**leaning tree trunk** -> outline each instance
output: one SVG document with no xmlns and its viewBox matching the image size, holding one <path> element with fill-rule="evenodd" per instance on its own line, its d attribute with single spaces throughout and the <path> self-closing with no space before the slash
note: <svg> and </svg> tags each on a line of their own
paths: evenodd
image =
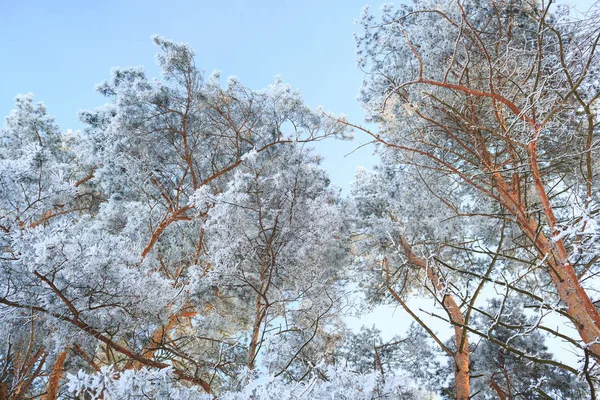
<svg viewBox="0 0 600 400">
<path fill-rule="evenodd" d="M 442 279 L 432 266 L 427 266 L 427 260 L 417 256 L 413 253 L 410 245 L 402 235 L 400 241 L 404 252 L 411 262 L 425 272 L 429 281 L 431 282 L 438 292 L 442 293 L 443 298 L 442 302 L 447 313 L 450 321 L 454 327 L 454 338 L 456 349 L 452 355 L 454 362 L 455 394 L 457 400 L 469 400 L 470 396 L 470 371 L 469 367 L 470 357 L 470 353 L 464 317 L 459 306 L 452 295 L 445 290 L 445 286 Z"/>
<path fill-rule="evenodd" d="M 537 249 L 540 259 L 546 262 L 548 266 L 548 273 L 557 291 L 559 297 L 566 307 L 566 313 L 572 321 L 580 336 L 596 360 L 600 360 L 600 314 L 587 294 L 568 259 L 568 255 L 563 239 L 552 240 L 548 238 L 540 228 L 539 224 L 529 216 L 523 201 L 500 174 L 495 173 L 494 180 L 504 206 L 515 218 L 517 224 Z M 548 226 L 552 233 L 557 232 L 557 221 L 542 182 L 537 165 L 535 142 L 530 145 L 530 165 L 533 175 L 536 191 L 541 201 L 544 213 L 548 222 Z"/>
</svg>

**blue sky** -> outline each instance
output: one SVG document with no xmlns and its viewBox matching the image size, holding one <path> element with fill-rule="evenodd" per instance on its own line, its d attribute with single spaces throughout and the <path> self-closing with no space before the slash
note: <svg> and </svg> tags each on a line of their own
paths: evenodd
<svg viewBox="0 0 600 400">
<path fill-rule="evenodd" d="M 150 76 L 159 76 L 154 61 L 156 51 L 149 36 L 156 34 L 178 41 L 189 42 L 197 53 L 196 64 L 209 73 L 216 69 L 221 70 L 224 83 L 227 76 L 234 75 L 251 88 L 260 89 L 271 83 L 276 75 L 300 90 L 309 106 L 322 105 L 326 110 L 345 114 L 354 122 L 363 123 L 363 112 L 355 99 L 363 76 L 356 66 L 353 32 L 359 28 L 354 23 L 369 0 L 301 1 L 278 0 L 260 1 L 173 1 L 139 0 L 121 1 L 107 0 L 94 2 L 80 1 L 16 1 L 0 0 L 0 34 L 3 39 L 0 88 L 0 115 L 6 116 L 12 107 L 14 96 L 19 93 L 33 92 L 37 101 L 43 101 L 63 130 L 83 128 L 76 115 L 78 109 L 94 108 L 107 101 L 93 91 L 94 85 L 109 77 L 110 69 L 115 66 L 144 66 Z M 373 164 L 372 147 L 362 149 L 347 157 L 343 157 L 368 139 L 359 135 L 354 142 L 327 141 L 319 145 L 319 150 L 326 158 L 324 165 L 329 171 L 333 182 L 347 191 L 347 183 L 351 180 L 357 165 Z M 376 10 L 381 3 L 371 3 Z"/>
<path fill-rule="evenodd" d="M 149 76 L 159 76 L 154 61 L 155 49 L 149 37 L 156 33 L 167 38 L 190 43 L 197 53 L 197 65 L 209 73 L 216 69 L 221 70 L 224 82 L 227 76 L 234 75 L 252 89 L 261 89 L 273 81 L 275 75 L 280 75 L 284 81 L 301 90 L 307 104 L 314 107 L 321 105 L 328 111 L 346 114 L 352 122 L 361 124 L 365 115 L 355 99 L 364 74 L 356 66 L 353 32 L 359 28 L 354 23 L 366 3 L 378 10 L 382 0 L 231 0 L 227 2 L 200 0 L 194 1 L 118 0 L 86 1 L 0 0 L 0 35 L 2 39 L 0 71 L 0 116 L 5 116 L 11 110 L 15 94 L 33 92 L 37 101 L 43 101 L 63 129 L 79 129 L 83 127 L 77 119 L 77 110 L 92 108 L 103 104 L 106 100 L 93 92 L 94 85 L 109 77 L 110 69 L 115 66 L 144 66 Z M 318 145 L 319 152 L 325 156 L 324 167 L 328 170 L 333 182 L 347 191 L 357 165 L 371 166 L 375 161 L 372 145 L 344 157 L 369 139 L 362 133 L 353 142 L 325 141 Z M 570 2 L 585 10 L 593 0 L 578 0 Z"/>
</svg>

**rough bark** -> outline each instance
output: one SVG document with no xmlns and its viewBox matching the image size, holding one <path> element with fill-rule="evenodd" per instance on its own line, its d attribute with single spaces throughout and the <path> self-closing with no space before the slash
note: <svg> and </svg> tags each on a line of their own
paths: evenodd
<svg viewBox="0 0 600 400">
<path fill-rule="evenodd" d="M 581 285 L 572 265 L 568 260 L 568 255 L 562 239 L 556 241 L 548 238 L 541 230 L 537 222 L 530 218 L 521 199 L 516 197 L 515 193 L 501 175 L 497 173 L 494 178 L 504 206 L 515 218 L 518 225 L 537 249 L 539 254 L 539 259 L 544 261 L 548 266 L 547 270 L 561 300 L 567 307 L 566 312 L 571 318 L 582 339 L 588 346 L 596 360 L 600 359 L 600 315 L 585 290 Z M 541 180 L 538 173 L 536 186 L 550 229 L 556 231 L 556 221 L 553 214 L 551 205 L 545 193 Z"/>
<path fill-rule="evenodd" d="M 404 252 L 409 259 L 411 263 L 417 266 L 426 272 L 427 278 L 432 284 L 443 296 L 442 303 L 454 328 L 454 340 L 456 345 L 456 349 L 453 353 L 454 364 L 455 392 L 457 400 L 468 400 L 470 397 L 470 372 L 469 368 L 470 352 L 468 342 L 468 336 L 465 331 L 465 320 L 459 306 L 452 295 L 446 291 L 443 279 L 439 276 L 434 267 L 428 265 L 427 260 L 417 256 L 413 253 L 412 248 L 405 238 L 401 237 L 400 240 Z"/>
<path fill-rule="evenodd" d="M 56 400 L 58 397 L 60 379 L 61 379 L 64 370 L 64 366 L 69 350 L 69 346 L 60 352 L 54 364 L 47 384 L 46 395 L 41 400 Z"/>
</svg>

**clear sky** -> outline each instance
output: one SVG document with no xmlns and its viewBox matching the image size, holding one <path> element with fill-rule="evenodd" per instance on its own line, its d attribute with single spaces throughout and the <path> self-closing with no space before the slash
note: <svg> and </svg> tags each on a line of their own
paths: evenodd
<svg viewBox="0 0 600 400">
<path fill-rule="evenodd" d="M 11 110 L 15 94 L 33 92 L 37 101 L 43 101 L 63 129 L 79 129 L 83 126 L 77 119 L 77 109 L 93 108 L 107 101 L 93 91 L 94 85 L 109 77 L 110 69 L 115 66 L 144 66 L 150 77 L 159 76 L 154 61 L 155 49 L 149 37 L 156 33 L 170 39 L 190 43 L 197 53 L 197 65 L 209 73 L 216 69 L 222 70 L 223 82 L 228 75 L 235 75 L 250 88 L 259 89 L 274 81 L 274 75 L 281 75 L 282 79 L 301 91 L 308 106 L 322 105 L 326 110 L 347 115 L 352 122 L 362 124 L 364 113 L 355 99 L 363 77 L 355 62 L 355 45 L 353 34 L 358 28 L 354 23 L 366 3 L 377 10 L 383 0 L 230 0 L 226 2 L 211 0 L 162 0 L 105 0 L 97 1 L 63 0 L 0 0 L 0 77 L 0 116 L 5 116 Z M 325 156 L 324 166 L 329 171 L 332 181 L 347 193 L 357 165 L 371 166 L 375 160 L 372 145 L 361 149 L 349 156 L 343 157 L 369 139 L 359 133 L 353 142 L 326 141 L 319 144 L 318 150 Z M 586 10 L 593 0 L 571 0 L 572 4 Z"/>
<path fill-rule="evenodd" d="M 221 70 L 224 83 L 227 76 L 234 75 L 251 88 L 260 89 L 273 82 L 275 75 L 281 75 L 282 79 L 301 91 L 309 106 L 321 105 L 327 110 L 337 113 L 345 113 L 351 120 L 359 123 L 363 122 L 363 112 L 355 99 L 364 74 L 356 67 L 353 32 L 358 28 L 354 23 L 369 0 L 345 0 L 323 1 L 314 0 L 210 1 L 105 0 L 101 1 L 64 1 L 0 0 L 0 35 L 2 39 L 0 71 L 0 116 L 6 116 L 12 107 L 14 96 L 19 93 L 33 92 L 37 101 L 44 102 L 63 130 L 83 128 L 76 115 L 78 109 L 94 108 L 107 101 L 93 91 L 94 85 L 109 77 L 110 69 L 115 66 L 144 66 L 149 76 L 159 76 L 154 61 L 156 50 L 149 37 L 155 33 L 177 41 L 189 42 L 196 51 L 196 64 L 209 73 L 216 69 Z M 344 159 L 345 155 L 367 140 L 364 135 L 352 142 L 327 141 L 319 145 L 319 150 L 326 158 L 324 165 L 329 171 L 333 182 L 347 191 L 347 183 L 351 180 L 357 165 L 371 165 L 373 147 L 363 149 Z M 377 9 L 381 1 L 373 1 L 373 7 Z"/>
</svg>

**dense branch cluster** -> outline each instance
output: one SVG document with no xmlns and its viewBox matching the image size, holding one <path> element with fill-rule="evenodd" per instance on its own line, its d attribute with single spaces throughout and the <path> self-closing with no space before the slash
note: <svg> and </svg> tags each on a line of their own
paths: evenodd
<svg viewBox="0 0 600 400">
<path fill-rule="evenodd" d="M 251 90 L 233 77 L 223 86 L 217 73 L 207 77 L 196 65 L 191 47 L 155 36 L 162 80 L 149 80 L 141 68 L 116 68 L 96 90 L 108 99 L 107 105 L 79 113 L 85 127 L 82 133 L 62 132 L 32 95 L 19 95 L 0 135 L 0 399 L 124 399 L 128 398 L 219 399 L 421 399 L 436 393 L 444 398 L 557 399 L 596 398 L 600 375 L 599 261 L 598 124 L 600 18 L 593 10 L 579 20 L 551 2 L 519 0 L 414 1 L 409 5 L 383 7 L 379 17 L 365 9 L 356 35 L 360 67 L 366 72 L 359 98 L 378 132 L 304 105 L 300 95 L 279 80 L 264 90 Z M 332 186 L 310 144 L 319 140 L 348 139 L 352 129 L 373 139 L 381 159 L 374 171 L 359 168 L 348 199 Z M 387 341 L 376 327 L 351 332 L 344 322 L 357 303 L 366 308 L 390 303 L 404 311 L 398 321 L 408 329 Z M 571 358 L 554 350 L 568 345 Z"/>
</svg>

